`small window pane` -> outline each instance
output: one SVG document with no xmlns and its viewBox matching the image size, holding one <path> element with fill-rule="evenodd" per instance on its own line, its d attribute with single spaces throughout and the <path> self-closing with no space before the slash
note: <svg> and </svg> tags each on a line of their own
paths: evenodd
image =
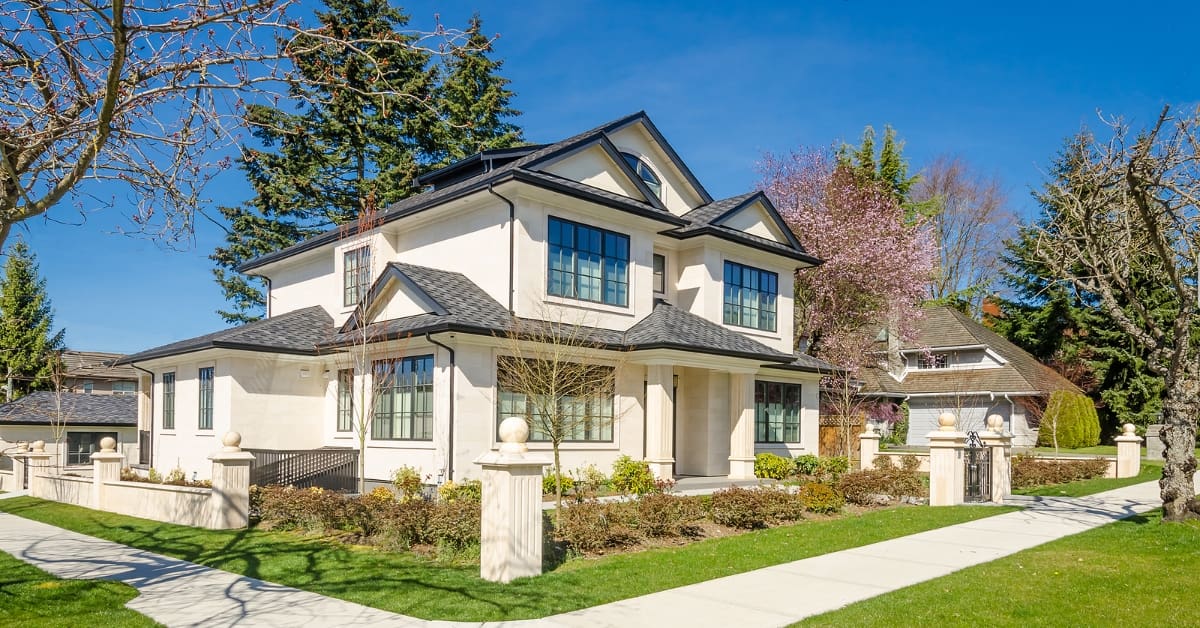
<svg viewBox="0 0 1200 628">
<path fill-rule="evenodd" d="M 175 372 L 170 372 L 162 374 L 162 423 L 163 429 L 175 429 Z"/>
<path fill-rule="evenodd" d="M 199 369 L 198 379 L 199 383 L 199 413 L 198 428 L 202 430 L 209 430 L 213 429 L 213 386 L 214 371 L 213 366 Z"/>
<path fill-rule="evenodd" d="M 666 263 L 665 257 L 656 253 L 653 257 L 653 292 L 663 294 L 666 292 L 665 287 Z"/>
<path fill-rule="evenodd" d="M 777 322 L 776 312 L 778 288 L 778 276 L 774 273 L 726 261 L 724 272 L 725 281 L 724 294 L 724 323 L 769 331 L 775 331 Z"/>
<path fill-rule="evenodd" d="M 802 409 L 802 386 L 798 384 L 756 381 L 755 386 L 755 442 L 766 443 L 800 443 L 800 420 Z"/>
</svg>

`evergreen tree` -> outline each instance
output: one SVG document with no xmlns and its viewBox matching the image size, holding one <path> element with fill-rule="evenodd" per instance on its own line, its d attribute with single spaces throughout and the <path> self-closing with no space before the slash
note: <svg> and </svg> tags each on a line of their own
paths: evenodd
<svg viewBox="0 0 1200 628">
<path fill-rule="evenodd" d="M 35 390 L 48 389 L 51 385 L 51 378 L 57 350 L 62 349 L 65 330 L 53 331 L 53 314 L 46 290 L 46 281 L 40 277 L 35 256 L 21 239 L 9 248 L 0 285 L 0 383 L 11 381 L 14 389 L 10 393 L 13 399 Z"/>
<path fill-rule="evenodd" d="M 365 210 L 381 209 L 416 192 L 411 184 L 418 173 L 436 164 L 486 148 L 512 145 L 520 140 L 519 130 L 504 120 L 518 113 L 507 105 L 512 93 L 504 88 L 508 81 L 494 74 L 501 64 L 487 58 L 491 42 L 482 35 L 479 18 L 473 18 L 466 49 L 448 54 L 444 72 L 404 31 L 410 18 L 385 0 L 326 0 L 326 11 L 316 14 L 328 31 L 343 39 L 365 41 L 368 55 L 350 54 L 343 48 L 300 42 L 296 63 L 302 81 L 292 91 L 310 105 L 299 112 L 259 105 L 248 108 L 248 122 L 263 148 L 245 147 L 239 164 L 254 189 L 255 197 L 241 206 L 219 208 L 230 226 L 225 245 L 214 252 L 215 276 L 232 307 L 218 312 L 229 322 L 239 323 L 261 318 L 266 298 L 260 281 L 233 271 L 242 262 L 283 248 L 328 229 L 352 221 Z"/>
<path fill-rule="evenodd" d="M 472 16 L 466 31 L 468 37 L 466 45 L 453 51 L 448 57 L 442 69 L 442 79 L 436 93 L 444 119 L 434 161 L 444 165 L 485 150 L 515 146 L 522 143 L 521 129 L 507 120 L 520 116 L 520 112 L 510 106 L 514 93 L 506 87 L 511 82 L 498 74 L 504 62 L 488 57 L 493 52 L 492 40 L 483 33 L 481 19 L 477 13 Z"/>
<path fill-rule="evenodd" d="M 859 146 L 843 145 L 839 153 L 839 163 L 850 167 L 860 180 L 878 185 L 890 192 L 896 203 L 904 209 L 905 224 L 910 226 L 936 213 L 938 207 L 933 202 L 915 203 L 911 197 L 912 186 L 919 180 L 916 175 L 909 176 L 907 160 L 903 157 L 903 143 L 897 139 L 895 130 L 889 124 L 885 128 L 883 144 L 876 158 L 875 132 L 872 126 L 865 127 Z"/>
</svg>

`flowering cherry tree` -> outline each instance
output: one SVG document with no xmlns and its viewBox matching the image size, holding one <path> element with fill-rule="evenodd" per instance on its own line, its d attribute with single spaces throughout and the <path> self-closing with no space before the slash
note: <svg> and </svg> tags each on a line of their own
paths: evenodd
<svg viewBox="0 0 1200 628">
<path fill-rule="evenodd" d="M 372 58 L 375 41 L 350 38 L 328 27 L 309 27 L 296 15 L 298 0 L 118 0 L 96 3 L 67 0 L 5 0 L 0 10 L 0 246 L 15 226 L 72 199 L 80 211 L 115 207 L 127 212 L 137 230 L 170 242 L 189 237 L 202 186 L 231 162 L 227 151 L 219 150 L 236 144 L 245 104 L 256 100 L 277 101 L 298 96 L 292 60 L 299 53 L 335 49 L 357 53 L 368 67 L 386 67 L 387 59 Z M 428 33 L 391 34 L 404 44 L 446 51 L 462 43 L 463 33 L 438 27 Z"/>
</svg>

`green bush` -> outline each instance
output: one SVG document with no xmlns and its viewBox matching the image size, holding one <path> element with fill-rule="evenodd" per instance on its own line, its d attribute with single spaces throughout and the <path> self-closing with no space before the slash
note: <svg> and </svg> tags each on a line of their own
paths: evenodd
<svg viewBox="0 0 1200 628">
<path fill-rule="evenodd" d="M 610 479 L 594 465 L 590 464 L 589 465 L 571 472 L 575 490 L 580 497 L 586 499 L 594 498 L 600 493 L 610 488 Z"/>
<path fill-rule="evenodd" d="M 840 511 L 845 503 L 842 498 L 832 487 L 821 483 L 811 482 L 801 486 L 797 494 L 799 501 L 807 511 L 822 514 L 830 514 Z"/>
<path fill-rule="evenodd" d="M 794 468 L 794 463 L 790 460 L 772 453 L 760 453 L 755 456 L 754 471 L 756 477 L 760 478 L 781 480 L 787 478 L 792 472 Z"/>
<path fill-rule="evenodd" d="M 734 528 L 749 529 L 761 528 L 767 526 L 768 520 L 762 491 L 733 487 L 728 489 L 717 491 L 712 494 L 709 504 L 710 518 L 716 523 Z"/>
<path fill-rule="evenodd" d="M 554 469 L 551 467 L 543 477 L 542 486 L 542 493 L 545 495 L 554 495 L 556 492 L 556 486 Z M 561 478 L 562 494 L 567 496 L 574 489 L 574 479 L 569 475 L 563 474 L 559 476 Z"/>
<path fill-rule="evenodd" d="M 811 476 L 816 474 L 820 467 L 820 458 L 814 454 L 805 454 L 794 458 L 796 473 L 803 476 Z"/>
<path fill-rule="evenodd" d="M 1052 393 L 1040 423 L 1038 439 L 1038 446 L 1054 446 L 1057 434 L 1057 445 L 1062 448 L 1072 449 L 1097 445 L 1100 440 L 1100 425 L 1095 405 L 1089 397 L 1072 391 L 1060 390 Z"/>
<path fill-rule="evenodd" d="M 625 494 L 644 495 L 655 491 L 657 485 L 646 461 L 634 461 L 627 455 L 623 455 L 614 461 L 611 482 L 613 489 Z"/>
<path fill-rule="evenodd" d="M 635 504 L 627 502 L 606 502 L 586 501 L 573 504 L 559 511 L 555 536 L 578 553 L 598 553 L 606 549 L 623 547 L 635 544 L 642 539 L 635 525 L 636 519 Z"/>
<path fill-rule="evenodd" d="M 477 504 L 481 502 L 482 484 L 480 480 L 473 480 L 467 479 L 459 482 L 447 481 L 438 487 L 438 500 L 442 502 L 464 501 L 468 502 L 472 502 Z"/>
<path fill-rule="evenodd" d="M 420 497 L 423 485 L 422 479 L 418 470 L 412 467 L 405 465 L 396 470 L 393 475 L 393 485 L 396 489 L 401 501 L 409 501 Z"/>
<path fill-rule="evenodd" d="M 1012 460 L 1012 487 L 1018 489 L 1070 482 L 1106 476 L 1110 462 L 1103 458 L 1093 458 L 1073 460 L 1057 460 L 1041 458 L 1025 455 L 1017 455 Z"/>
<path fill-rule="evenodd" d="M 836 479 L 849 470 L 849 458 L 845 456 L 836 456 L 830 457 L 820 458 L 818 468 L 818 475 Z"/>
<path fill-rule="evenodd" d="M 907 498 L 920 498 L 925 496 L 925 488 L 920 476 L 911 463 L 906 463 L 904 467 L 895 467 L 890 457 L 880 457 L 875 460 L 876 468 L 851 472 L 843 474 L 838 481 L 836 487 L 847 502 L 860 505 L 873 505 L 882 500 L 897 501 Z"/>
<path fill-rule="evenodd" d="M 434 505 L 429 514 L 427 535 L 430 542 L 442 546 L 447 546 L 457 550 L 480 544 L 481 526 L 481 510 L 479 502 L 460 499 L 440 502 Z"/>
<path fill-rule="evenodd" d="M 792 522 L 802 519 L 805 509 L 804 504 L 797 493 L 781 487 L 763 487 L 758 490 L 765 520 L 768 524 Z"/>
<path fill-rule="evenodd" d="M 704 517 L 704 509 L 696 498 L 655 493 L 642 496 L 636 503 L 636 528 L 649 537 L 674 537 L 694 535 L 698 531 L 695 523 Z"/>
</svg>

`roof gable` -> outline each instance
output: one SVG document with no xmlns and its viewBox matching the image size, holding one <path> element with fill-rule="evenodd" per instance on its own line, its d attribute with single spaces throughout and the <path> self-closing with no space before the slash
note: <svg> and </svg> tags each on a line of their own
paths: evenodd
<svg viewBox="0 0 1200 628">
<path fill-rule="evenodd" d="M 645 202 L 660 210 L 666 209 L 659 198 L 631 168 L 611 141 L 605 135 L 598 135 L 563 152 L 546 158 L 535 164 L 530 164 L 529 169 L 548 173 Z"/>
</svg>

